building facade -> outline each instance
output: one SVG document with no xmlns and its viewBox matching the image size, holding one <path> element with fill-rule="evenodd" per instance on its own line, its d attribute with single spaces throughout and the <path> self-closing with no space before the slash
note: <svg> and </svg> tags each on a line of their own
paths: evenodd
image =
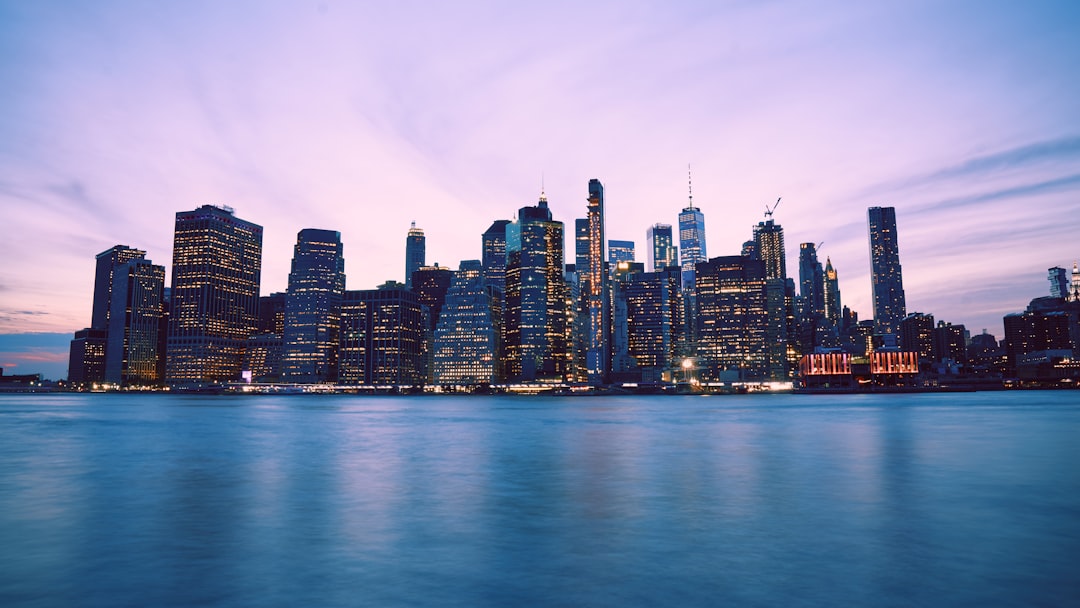
<svg viewBox="0 0 1080 608">
<path fill-rule="evenodd" d="M 298 232 L 285 300 L 282 360 L 282 378 L 284 382 L 301 384 L 332 383 L 337 380 L 338 333 L 340 326 L 340 309 L 346 281 L 343 248 L 339 232 L 316 229 L 305 229 Z"/>
<path fill-rule="evenodd" d="M 868 220 L 871 263 L 871 276 L 875 334 L 894 334 L 898 332 L 900 322 L 906 315 L 906 306 L 899 255 L 896 216 L 894 207 L 871 207 L 868 211 Z"/>
<path fill-rule="evenodd" d="M 506 374 L 511 381 L 565 381 L 568 372 L 569 360 L 566 289 L 563 263 L 564 231 L 562 222 L 554 221 L 545 197 L 541 196 L 538 205 L 519 209 L 517 220 L 507 225 L 507 263 L 504 320 L 504 339 Z"/>
<path fill-rule="evenodd" d="M 421 303 L 417 294 L 409 290 L 392 286 L 386 288 L 345 292 L 342 300 L 338 374 L 338 384 L 380 386 L 417 386 L 425 383 L 424 362 L 424 343 L 429 324 L 427 307 Z"/>
<path fill-rule="evenodd" d="M 263 227 L 236 217 L 231 208 L 205 205 L 195 210 L 176 213 L 169 324 L 166 359 L 166 382 L 171 385 L 192 385 L 239 380 L 246 342 L 256 330 L 261 266 Z"/>
<path fill-rule="evenodd" d="M 416 223 L 412 222 L 409 230 L 407 234 L 405 262 L 405 284 L 407 288 L 412 286 L 412 273 L 426 265 L 426 239 L 423 229 L 416 227 Z"/>
<path fill-rule="evenodd" d="M 482 260 L 484 277 L 488 286 L 494 287 L 503 292 L 505 287 L 506 253 L 506 227 L 510 220 L 495 220 L 492 224 L 482 235 Z"/>
<path fill-rule="evenodd" d="M 159 352 L 159 336 L 163 311 L 165 268 L 140 257 L 114 267 L 112 274 L 112 290 L 105 356 L 105 381 L 121 386 L 154 386 L 161 383 L 159 362 L 164 353 Z"/>
<path fill-rule="evenodd" d="M 648 254 L 646 262 L 646 271 L 651 272 L 659 271 L 669 266 L 678 266 L 678 248 L 674 245 L 672 225 L 657 223 L 648 229 L 646 235 Z"/>
<path fill-rule="evenodd" d="M 432 363 L 434 383 L 438 385 L 481 385 L 498 383 L 501 378 L 501 361 L 500 357 L 502 312 L 500 299 L 502 291 L 489 285 L 483 275 L 480 260 L 462 261 L 458 271 L 454 272 L 434 334 Z"/>
</svg>

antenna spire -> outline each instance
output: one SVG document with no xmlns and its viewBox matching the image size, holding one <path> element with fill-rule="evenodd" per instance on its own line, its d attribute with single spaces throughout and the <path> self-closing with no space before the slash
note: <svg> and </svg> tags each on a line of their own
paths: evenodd
<svg viewBox="0 0 1080 608">
<path fill-rule="evenodd" d="M 692 176 L 691 165 L 692 164 L 688 163 L 688 182 L 689 204 L 689 209 L 694 207 L 693 203 L 692 186 Z"/>
</svg>

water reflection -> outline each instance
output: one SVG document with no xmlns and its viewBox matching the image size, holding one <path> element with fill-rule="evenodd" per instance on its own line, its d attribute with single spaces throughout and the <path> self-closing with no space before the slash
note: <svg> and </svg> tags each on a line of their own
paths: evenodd
<svg viewBox="0 0 1080 608">
<path fill-rule="evenodd" d="M 1071 564 L 1080 551 L 1080 477 L 1073 469 L 1080 456 L 1080 408 L 1068 394 L 1025 394 L 827 398 L 786 397 L 561 399 L 457 398 L 254 397 L 211 399 L 173 396 L 2 396 L 0 404 L 0 604 L 5 605 L 539 605 L 1018 604 L 1064 604 L 1080 592 Z"/>
</svg>

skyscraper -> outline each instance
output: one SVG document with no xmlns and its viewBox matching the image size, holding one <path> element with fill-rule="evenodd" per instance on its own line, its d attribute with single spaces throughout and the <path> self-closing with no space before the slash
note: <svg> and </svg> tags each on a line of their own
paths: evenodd
<svg viewBox="0 0 1080 608">
<path fill-rule="evenodd" d="M 336 382 L 337 377 L 337 355 L 342 295 L 345 290 L 345 279 L 343 249 L 339 232 L 316 229 L 305 229 L 298 232 L 285 302 L 282 366 L 283 381 L 304 384 Z"/>
<path fill-rule="evenodd" d="M 831 258 L 827 257 L 827 262 L 824 271 L 824 304 L 825 316 L 830 322 L 834 326 L 839 328 L 842 324 L 842 314 L 843 310 L 838 282 L 838 274 L 831 264 Z"/>
<path fill-rule="evenodd" d="M 628 351 L 642 371 L 642 382 L 656 382 L 662 379 L 665 371 L 669 371 L 674 365 L 680 341 L 680 329 L 683 324 L 683 302 L 680 293 L 681 276 L 678 271 L 670 269 L 633 275 L 626 290 L 628 337 Z"/>
<path fill-rule="evenodd" d="M 694 289 L 695 263 L 707 261 L 706 243 L 704 217 L 702 212 L 693 205 L 692 184 L 689 184 L 689 199 L 688 206 L 681 211 L 678 217 L 679 221 L 679 230 L 683 284 L 684 289 Z"/>
<path fill-rule="evenodd" d="M 161 326 L 165 268 L 141 257 L 113 267 L 112 276 L 112 289 L 105 356 L 105 381 L 122 386 L 152 386 L 160 383 L 159 358 L 165 354 L 159 352 L 159 333 Z"/>
<path fill-rule="evenodd" d="M 117 245 L 96 255 L 94 291 L 92 305 L 92 317 L 90 327 L 77 332 L 70 345 L 68 378 L 71 382 L 91 384 L 105 380 L 105 360 L 108 341 L 107 336 L 111 311 L 114 285 L 113 280 L 116 268 L 124 263 L 145 257 L 144 251 L 121 245 Z"/>
<path fill-rule="evenodd" d="M 589 307 L 589 330 L 587 364 L 590 383 L 601 384 L 607 381 L 611 360 L 610 329 L 610 281 L 605 263 L 604 204 L 604 193 L 602 183 L 596 179 L 591 179 L 588 185 L 587 224 L 588 228 L 588 265 L 587 274 L 583 286 L 586 291 Z"/>
<path fill-rule="evenodd" d="M 800 243 L 799 273 L 800 285 L 800 295 L 803 299 L 805 308 L 804 314 L 809 318 L 825 315 L 824 272 L 816 254 L 816 247 L 814 243 Z"/>
<path fill-rule="evenodd" d="M 617 240 L 608 240 L 608 247 L 609 263 L 613 266 L 619 262 L 635 262 L 635 245 L 633 241 Z"/>
<path fill-rule="evenodd" d="M 501 363 L 499 356 L 501 320 L 500 290 L 487 284 L 481 273 L 481 263 L 476 260 L 461 261 L 459 270 L 454 273 L 435 332 L 433 349 L 433 383 L 440 385 L 473 385 L 498 382 Z"/>
<path fill-rule="evenodd" d="M 698 264 L 696 283 L 698 309 L 697 322 L 698 352 L 702 376 L 707 379 L 723 381 L 781 379 L 785 368 L 784 354 L 780 345 L 770 344 L 770 321 L 776 323 L 783 310 L 770 310 L 770 298 L 763 262 L 742 256 L 723 256 Z M 779 303 L 774 300 L 773 308 L 779 309 Z"/>
<path fill-rule="evenodd" d="M 507 220 L 495 220 L 492 224 L 482 235 L 482 253 L 483 275 L 488 285 L 504 291 L 505 287 L 506 252 L 506 225 L 511 222 Z"/>
<path fill-rule="evenodd" d="M 173 385 L 198 384 L 239 380 L 246 340 L 256 329 L 261 266 L 262 227 L 236 217 L 231 208 L 205 205 L 195 210 L 176 213 L 169 326 L 166 359 L 166 383 Z"/>
<path fill-rule="evenodd" d="M 374 290 L 346 291 L 342 299 L 338 383 L 348 385 L 411 386 L 424 384 L 424 341 L 428 331 L 428 308 L 420 302 L 417 294 L 398 285 L 392 284 Z"/>
<path fill-rule="evenodd" d="M 783 227 L 770 218 L 765 221 L 759 222 L 754 228 L 753 233 L 755 245 L 756 258 L 761 260 L 764 264 L 767 278 L 776 279 L 786 279 L 786 257 Z"/>
<path fill-rule="evenodd" d="M 509 379 L 528 381 L 543 379 L 561 381 L 566 377 L 569 362 L 566 301 L 563 261 L 564 231 L 562 223 L 553 220 L 546 198 L 542 194 L 537 206 L 519 208 L 517 220 L 507 225 L 506 249 L 507 253 L 506 288 L 504 318 L 504 339 L 506 374 Z"/>
<path fill-rule="evenodd" d="M 662 271 L 665 267 L 678 265 L 678 248 L 673 245 L 672 225 L 657 223 L 649 228 L 646 235 L 647 239 L 648 255 L 646 262 L 647 272 Z"/>
<path fill-rule="evenodd" d="M 1059 267 L 1053 267 L 1048 269 L 1048 279 L 1050 282 L 1050 297 L 1067 299 L 1070 295 L 1069 284 L 1066 269 Z"/>
<path fill-rule="evenodd" d="M 875 333 L 897 335 L 900 321 L 906 316 L 906 307 L 899 256 L 896 217 L 894 207 L 871 207 L 868 211 L 868 219 L 871 260 L 871 275 Z"/>
<path fill-rule="evenodd" d="M 133 260 L 140 259 L 145 256 L 145 251 L 128 247 L 124 245 L 117 245 L 96 255 L 96 268 L 93 307 L 91 327 L 97 329 L 107 329 L 109 322 L 114 269 L 120 265 Z"/>
<path fill-rule="evenodd" d="M 407 288 L 411 288 L 412 284 L 412 273 L 426 265 L 426 241 L 424 233 L 422 229 L 416 227 L 416 223 L 412 222 L 409 230 L 407 234 L 406 253 L 405 284 Z"/>
</svg>

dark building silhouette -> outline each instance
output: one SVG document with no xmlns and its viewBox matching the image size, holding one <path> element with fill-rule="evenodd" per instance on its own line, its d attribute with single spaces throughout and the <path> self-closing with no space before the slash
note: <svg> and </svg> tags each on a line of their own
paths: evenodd
<svg viewBox="0 0 1080 608">
<path fill-rule="evenodd" d="M 340 233 L 328 230 L 305 229 L 298 232 L 285 301 L 282 361 L 282 379 L 287 382 L 301 384 L 332 383 L 337 380 L 338 333 L 340 326 L 340 310 L 346 279 L 344 268 L 345 264 Z"/>
<path fill-rule="evenodd" d="M 875 334 L 894 334 L 898 332 L 900 322 L 906 315 L 906 306 L 899 255 L 896 216 L 894 207 L 871 207 L 868 211 L 868 220 L 871 263 L 871 275 Z"/>
<path fill-rule="evenodd" d="M 916 312 L 906 316 L 901 321 L 898 327 L 899 345 L 901 350 L 918 353 L 919 360 L 924 363 L 935 360 L 934 345 L 934 319 L 933 315 Z"/>
<path fill-rule="evenodd" d="M 166 382 L 171 385 L 192 385 L 240 380 L 246 342 L 257 327 L 263 227 L 236 217 L 231 208 L 205 205 L 195 210 L 176 213 L 169 326 L 166 359 Z"/>
<path fill-rule="evenodd" d="M 145 251 L 128 247 L 124 245 L 118 245 L 96 255 L 96 268 L 92 318 L 91 327 L 98 329 L 108 329 L 112 297 L 114 269 L 120 265 L 133 260 L 142 259 L 145 255 Z"/>
<path fill-rule="evenodd" d="M 103 381 L 105 376 L 105 356 L 107 333 L 105 329 L 86 328 L 75 332 L 70 346 L 68 376 L 68 381 L 75 384 L 90 384 Z"/>
<path fill-rule="evenodd" d="M 966 329 L 964 325 L 954 324 L 939 320 L 933 332 L 933 341 L 934 361 L 939 362 L 951 361 L 962 366 L 966 366 L 968 362 L 966 339 Z"/>
</svg>

